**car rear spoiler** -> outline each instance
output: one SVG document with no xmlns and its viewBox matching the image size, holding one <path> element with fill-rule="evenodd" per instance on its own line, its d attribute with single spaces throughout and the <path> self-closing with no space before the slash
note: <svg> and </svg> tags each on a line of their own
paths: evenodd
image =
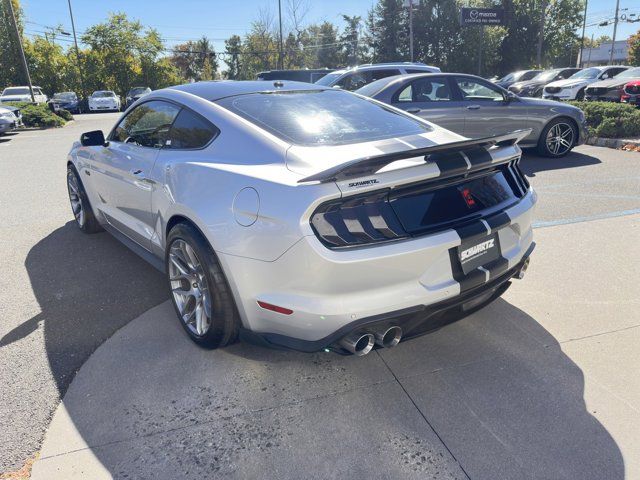
<svg viewBox="0 0 640 480">
<path fill-rule="evenodd" d="M 443 144 L 386 154 L 371 156 L 344 163 L 301 179 L 297 183 L 317 182 L 324 183 L 332 181 L 339 181 L 373 174 L 389 164 L 399 160 L 423 156 L 426 163 L 430 155 L 437 154 L 442 158 L 443 154 L 447 156 L 458 153 L 460 158 L 464 163 L 466 170 L 469 159 L 468 153 L 475 150 L 484 149 L 486 158 L 486 149 L 495 146 L 508 146 L 516 144 L 531 133 L 532 129 L 522 129 L 508 133 L 481 138 L 465 140 Z M 491 158 L 489 154 L 488 158 L 490 164 Z M 471 163 L 475 166 L 473 159 Z"/>
</svg>

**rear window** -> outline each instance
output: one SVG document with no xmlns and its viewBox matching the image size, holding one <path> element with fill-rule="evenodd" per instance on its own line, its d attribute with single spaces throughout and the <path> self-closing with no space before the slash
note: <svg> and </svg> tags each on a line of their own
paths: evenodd
<svg viewBox="0 0 640 480">
<path fill-rule="evenodd" d="M 367 100 L 343 91 L 335 90 L 281 92 L 268 94 L 260 93 L 225 98 L 218 101 L 219 104 L 285 141 L 298 145 L 313 146 L 350 144 L 423 133 L 431 130 L 428 125 Z"/>
</svg>

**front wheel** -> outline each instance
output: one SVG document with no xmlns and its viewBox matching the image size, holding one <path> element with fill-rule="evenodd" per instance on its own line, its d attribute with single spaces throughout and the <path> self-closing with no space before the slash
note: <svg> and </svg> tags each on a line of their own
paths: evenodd
<svg viewBox="0 0 640 480">
<path fill-rule="evenodd" d="M 537 149 L 539 154 L 544 156 L 556 158 L 561 157 L 569 153 L 576 143 L 577 139 L 577 129 L 570 120 L 563 118 L 551 120 L 543 130 L 540 136 Z"/>
<path fill-rule="evenodd" d="M 168 236 L 165 259 L 166 269 L 173 304 L 181 324 L 191 339 L 200 346 L 213 349 L 224 346 L 236 340 L 239 331 L 240 321 L 232 294 L 223 271 L 212 248 L 199 232 L 189 224 L 181 223 L 172 228 Z"/>
</svg>

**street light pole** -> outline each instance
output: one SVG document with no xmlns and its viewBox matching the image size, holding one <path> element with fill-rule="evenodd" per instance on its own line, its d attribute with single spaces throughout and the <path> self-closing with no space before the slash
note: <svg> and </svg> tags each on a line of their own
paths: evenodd
<svg viewBox="0 0 640 480">
<path fill-rule="evenodd" d="M 580 68 L 584 67 L 583 66 L 583 58 L 584 38 L 585 34 L 586 22 L 588 4 L 588 0 L 585 0 L 585 6 L 583 18 L 582 34 L 581 38 L 580 47 L 580 55 L 579 62 L 576 66 Z"/>
<path fill-rule="evenodd" d="M 609 65 L 611 65 L 613 62 L 614 49 L 616 38 L 617 29 L 619 18 L 619 5 L 620 1 L 618 0 L 616 2 L 615 18 L 614 22 L 614 26 L 613 35 L 610 53 Z"/>
<path fill-rule="evenodd" d="M 83 97 L 85 93 L 83 74 L 81 65 L 78 45 L 74 21 L 71 4 L 71 0 L 68 0 L 68 4 L 71 22 L 72 26 L 72 30 L 74 39 L 76 55 L 77 65 L 79 71 L 81 87 L 81 93 Z"/>
<path fill-rule="evenodd" d="M 278 0 L 279 27 L 279 68 L 283 70 L 283 57 L 284 59 L 283 52 L 283 44 L 282 21 L 282 17 L 281 0 Z"/>
<path fill-rule="evenodd" d="M 413 24 L 413 0 L 409 0 L 409 23 L 410 45 L 410 57 L 412 63 L 414 60 L 414 47 Z"/>
<path fill-rule="evenodd" d="M 31 79 L 26 60 L 22 43 L 22 39 L 18 28 L 16 19 L 15 14 L 11 0 L 5 0 L 9 6 L 10 16 L 14 29 L 17 41 L 22 62 L 24 70 L 26 75 L 31 97 L 33 103 L 35 103 L 35 98 L 32 84 Z"/>
</svg>

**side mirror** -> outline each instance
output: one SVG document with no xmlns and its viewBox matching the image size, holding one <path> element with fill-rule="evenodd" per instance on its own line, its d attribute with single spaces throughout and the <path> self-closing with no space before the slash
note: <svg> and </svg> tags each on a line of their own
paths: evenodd
<svg viewBox="0 0 640 480">
<path fill-rule="evenodd" d="M 518 97 L 516 94 L 511 91 L 507 91 L 506 97 L 506 101 L 509 102 L 516 100 Z"/>
<path fill-rule="evenodd" d="M 96 130 L 94 131 L 86 132 L 82 134 L 80 138 L 80 142 L 82 146 L 106 146 L 105 136 L 101 130 Z"/>
</svg>

